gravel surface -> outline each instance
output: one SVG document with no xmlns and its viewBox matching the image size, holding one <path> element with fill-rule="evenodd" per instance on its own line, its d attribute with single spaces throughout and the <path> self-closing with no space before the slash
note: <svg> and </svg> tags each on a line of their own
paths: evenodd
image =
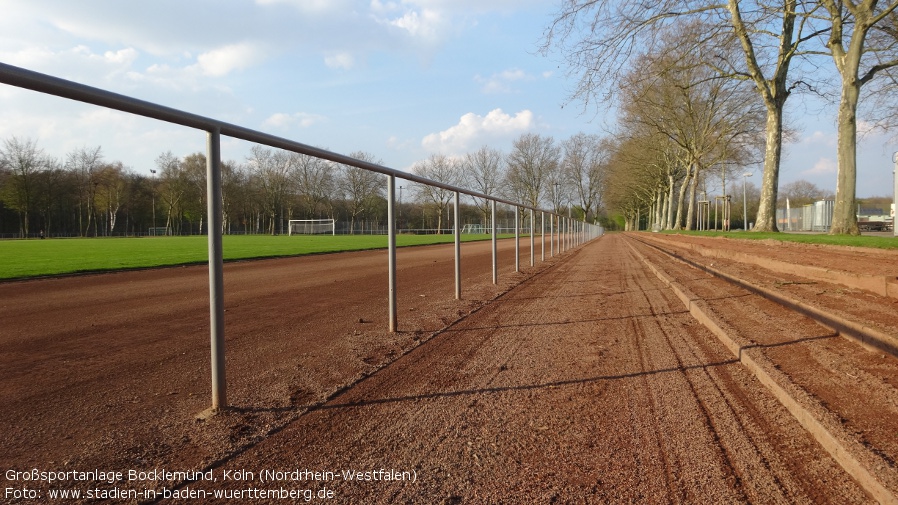
<svg viewBox="0 0 898 505">
<path fill-rule="evenodd" d="M 143 495 L 110 502 L 153 502 L 151 490 L 204 503 L 286 503 L 291 490 L 297 499 L 339 503 L 737 503 L 863 503 L 871 500 L 769 393 L 639 260 L 620 235 L 612 235 L 519 274 L 511 272 L 513 242 L 502 242 L 500 287 L 489 280 L 489 244 L 463 244 L 464 300 L 452 300 L 452 248 L 440 246 L 399 251 L 400 333 L 386 333 L 386 257 L 382 251 L 228 264 L 224 273 L 230 410 L 201 422 L 194 416 L 208 406 L 208 294 L 204 268 L 182 268 L 0 284 L 0 346 L 0 463 L 6 488 L 39 488 L 41 502 L 78 503 L 49 499 L 49 489 L 133 490 Z M 99 478 L 48 486 L 11 478 L 7 470 L 32 470 L 125 472 L 125 480 L 108 485 Z M 128 470 L 184 472 L 159 481 L 127 481 Z M 734 295 L 722 286 L 701 295 L 721 299 Z M 228 493 L 233 498 L 211 498 L 213 492 Z"/>
</svg>

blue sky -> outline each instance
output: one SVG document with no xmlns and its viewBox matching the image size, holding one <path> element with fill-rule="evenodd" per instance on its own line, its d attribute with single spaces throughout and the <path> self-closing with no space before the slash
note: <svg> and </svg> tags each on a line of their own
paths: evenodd
<svg viewBox="0 0 898 505">
<path fill-rule="evenodd" d="M 614 117 L 613 109 L 583 112 L 580 103 L 565 103 L 573 83 L 558 55 L 540 56 L 536 47 L 557 3 L 545 0 L 155 0 L 151 2 L 124 2 L 112 0 L 0 0 L 0 61 L 237 124 L 346 154 L 359 150 L 370 152 L 388 166 L 405 171 L 434 152 L 457 156 L 486 144 L 507 153 L 514 138 L 531 131 L 563 140 L 578 132 L 604 133 Z M 179 157 L 204 149 L 204 133 L 0 85 L 0 140 L 14 135 L 35 140 L 47 153 L 62 158 L 75 148 L 101 146 L 107 160 L 119 160 L 136 172 L 148 173 L 158 155 L 169 150 Z M 798 129 L 795 141 L 786 146 L 782 183 L 803 178 L 831 191 L 835 184 L 835 130 L 833 117 L 792 106 L 793 125 Z M 885 134 L 873 132 L 860 145 L 858 196 L 891 194 L 893 141 Z M 245 142 L 223 139 L 223 157 L 242 161 L 250 148 Z"/>
</svg>

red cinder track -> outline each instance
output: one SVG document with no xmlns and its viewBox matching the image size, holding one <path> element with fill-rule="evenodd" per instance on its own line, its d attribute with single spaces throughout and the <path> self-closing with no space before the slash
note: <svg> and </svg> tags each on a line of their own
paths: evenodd
<svg viewBox="0 0 898 505">
<path fill-rule="evenodd" d="M 121 488 L 210 494 L 204 503 L 242 502 L 285 503 L 274 490 L 322 492 L 336 503 L 643 502 L 865 503 L 872 499 L 719 340 L 689 314 L 680 301 L 619 236 L 608 236 L 519 274 L 513 273 L 513 242 L 502 242 L 500 287 L 490 284 L 489 243 L 463 244 L 464 301 L 452 300 L 452 247 L 407 248 L 399 251 L 399 334 L 386 333 L 386 254 L 382 251 L 227 264 L 225 272 L 228 393 L 233 409 L 201 422 L 193 417 L 209 405 L 207 273 L 204 268 L 184 268 L 0 284 L 0 346 L 0 465 L 1 469 L 210 471 L 215 481 L 187 479 L 117 483 Z M 50 487 L 113 487 L 96 483 L 41 486 L 45 502 Z M 343 473 L 352 469 L 373 480 L 346 481 Z M 702 297 L 732 296 L 712 286 Z M 215 490 L 239 497 L 212 499 Z M 154 501 L 150 492 L 138 499 L 121 501 Z"/>
</svg>

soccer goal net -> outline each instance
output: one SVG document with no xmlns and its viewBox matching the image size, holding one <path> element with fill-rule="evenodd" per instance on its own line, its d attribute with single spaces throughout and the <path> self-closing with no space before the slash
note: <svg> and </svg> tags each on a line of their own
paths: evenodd
<svg viewBox="0 0 898 505">
<path fill-rule="evenodd" d="M 316 234 L 335 234 L 335 219 L 306 219 L 304 220 L 289 220 L 289 235 Z"/>
</svg>

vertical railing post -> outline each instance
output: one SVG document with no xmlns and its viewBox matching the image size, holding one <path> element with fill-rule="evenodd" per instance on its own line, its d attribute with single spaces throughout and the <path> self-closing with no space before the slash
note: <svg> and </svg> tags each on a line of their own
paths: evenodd
<svg viewBox="0 0 898 505">
<path fill-rule="evenodd" d="M 570 249 L 570 218 L 564 218 L 564 243 L 563 250 L 567 253 Z"/>
<path fill-rule="evenodd" d="M 532 268 L 535 264 L 535 212 L 532 207 L 530 210 L 530 265 Z"/>
<path fill-rule="evenodd" d="M 545 260 L 545 254 L 546 250 L 545 243 L 545 212 L 541 210 L 541 261 L 544 262 Z"/>
<path fill-rule="evenodd" d="M 213 412 L 227 407 L 225 362 L 223 262 L 222 229 L 221 152 L 220 128 L 216 128 L 207 132 L 207 202 L 208 224 L 208 248 L 210 311 L 211 374 L 212 386 L 212 408 Z"/>
<path fill-rule="evenodd" d="M 455 191 L 454 196 L 454 225 L 455 223 L 454 236 L 455 262 L 455 299 L 460 300 L 461 298 L 461 268 L 460 233 L 461 228 L 460 215 L 460 195 L 458 191 Z"/>
<path fill-rule="evenodd" d="M 388 175 L 388 193 L 387 197 L 388 223 L 388 280 L 389 286 L 388 291 L 388 304 L 389 332 L 396 332 L 398 324 L 397 309 L 396 280 L 396 234 L 395 211 L 395 175 Z"/>
<path fill-rule="evenodd" d="M 563 235 L 563 217 L 558 215 L 558 239 L 557 250 L 560 256 L 563 251 L 562 247 L 563 241 L 562 243 Z"/>
<path fill-rule="evenodd" d="M 566 250 L 570 251 L 573 247 L 573 221 L 569 216 L 567 219 L 567 228 L 566 226 L 567 234 L 567 248 Z"/>
<path fill-rule="evenodd" d="M 564 218 L 558 215 L 558 253 L 559 255 L 564 252 L 564 240 L 563 242 L 564 236 Z"/>
<path fill-rule="evenodd" d="M 494 286 L 498 283 L 497 251 L 497 237 L 496 214 L 496 201 L 491 199 L 491 224 L 492 246 L 492 278 Z"/>
<path fill-rule="evenodd" d="M 550 257 L 555 257 L 555 224 L 556 216 L 551 214 L 550 219 Z"/>
<path fill-rule="evenodd" d="M 514 219 L 515 233 L 515 272 L 520 272 L 520 262 L 519 264 L 520 256 L 520 245 L 519 241 L 520 235 L 519 212 L 519 207 L 515 205 Z"/>
<path fill-rule="evenodd" d="M 566 221 L 566 251 L 571 251 L 573 244 L 573 221 L 569 216 Z"/>
</svg>

